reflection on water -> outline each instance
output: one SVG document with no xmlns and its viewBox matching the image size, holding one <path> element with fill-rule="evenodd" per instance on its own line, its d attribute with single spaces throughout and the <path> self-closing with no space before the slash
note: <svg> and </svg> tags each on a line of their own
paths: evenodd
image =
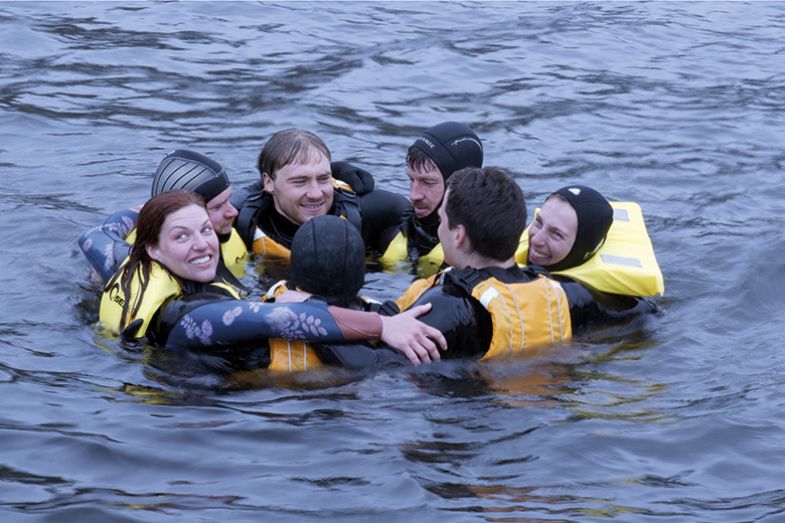
<svg viewBox="0 0 785 523">
<path fill-rule="evenodd" d="M 4 402 L 0 435 L 3 520 L 136 520 L 407 521 L 774 521 L 783 511 L 781 437 L 784 417 L 782 335 L 784 151 L 782 136 L 785 7 L 777 3 L 333 3 L 23 3 L 0 4 L 0 236 L 0 287 L 0 387 Z M 512 169 L 533 210 L 553 189 L 573 181 L 593 186 L 614 199 L 640 202 L 667 282 L 660 315 L 623 326 L 594 331 L 545 356 L 494 362 L 443 362 L 429 368 L 392 369 L 364 375 L 335 369 L 303 376 L 277 376 L 258 371 L 231 372 L 220 359 L 159 351 L 106 337 L 96 326 L 99 288 L 91 284 L 75 238 L 115 210 L 145 201 L 151 175 L 162 155 L 175 148 L 193 148 L 217 158 L 237 186 L 257 180 L 256 157 L 267 136 L 284 127 L 304 127 L 323 136 L 335 158 L 353 161 L 373 172 L 378 185 L 406 194 L 405 150 L 420 130 L 447 119 L 469 122 L 483 139 L 487 162 Z M 370 272 L 364 290 L 376 299 L 395 296 L 409 284 L 407 276 Z M 245 278 L 261 289 L 282 276 L 281 267 L 256 264 Z"/>
</svg>

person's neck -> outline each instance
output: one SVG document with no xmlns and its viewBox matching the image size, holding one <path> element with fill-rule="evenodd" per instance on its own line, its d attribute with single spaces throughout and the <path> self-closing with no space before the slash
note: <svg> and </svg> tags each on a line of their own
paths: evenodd
<svg viewBox="0 0 785 523">
<path fill-rule="evenodd" d="M 474 252 L 468 253 L 460 263 L 460 267 L 463 268 L 470 267 L 476 269 L 483 269 L 491 267 L 496 267 L 504 269 L 510 268 L 516 266 L 514 256 L 506 260 L 500 260 L 483 256 L 475 251 Z"/>
<path fill-rule="evenodd" d="M 289 217 L 282 213 L 275 204 L 269 214 L 269 224 L 273 229 L 275 233 L 282 235 L 291 239 L 298 229 L 301 226 L 290 219 Z"/>
<path fill-rule="evenodd" d="M 423 217 L 417 217 L 416 219 L 419 224 L 425 232 L 435 237 L 440 223 L 440 219 L 437 210 L 435 210 L 431 213 Z"/>
</svg>

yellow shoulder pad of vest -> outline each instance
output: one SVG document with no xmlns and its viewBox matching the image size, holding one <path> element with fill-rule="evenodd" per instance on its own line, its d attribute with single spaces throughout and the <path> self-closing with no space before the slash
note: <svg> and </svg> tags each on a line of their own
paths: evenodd
<svg viewBox="0 0 785 523">
<path fill-rule="evenodd" d="M 400 230 L 390 243 L 384 253 L 379 260 L 385 272 L 394 272 L 407 262 L 408 258 L 408 242 L 406 237 Z M 442 247 L 439 242 L 427 255 L 421 256 L 418 260 L 417 275 L 422 278 L 428 277 L 437 273 L 443 264 L 444 256 Z"/>
<path fill-rule="evenodd" d="M 354 191 L 350 184 L 347 183 L 341 180 L 340 180 L 333 178 L 332 180 L 333 188 L 335 189 L 339 189 L 346 190 L 354 192 Z"/>
<path fill-rule="evenodd" d="M 252 251 L 258 255 L 264 257 L 278 258 L 289 261 L 291 257 L 291 253 L 289 249 L 274 240 L 258 227 L 255 227 L 252 245 Z"/>
<path fill-rule="evenodd" d="M 227 268 L 237 278 L 244 276 L 246 269 L 246 263 L 249 257 L 247 249 L 244 242 L 235 228 L 232 228 L 230 238 L 225 242 L 220 245 L 221 251 L 221 256 Z"/>
<path fill-rule="evenodd" d="M 427 278 L 416 279 L 399 298 L 395 300 L 396 303 L 401 311 L 408 309 L 424 292 L 435 285 L 442 273 L 434 275 Z"/>
<path fill-rule="evenodd" d="M 650 297 L 664 294 L 664 281 L 645 224 L 640 206 L 633 202 L 611 202 L 614 212 L 614 219 L 604 244 L 592 258 L 580 265 L 563 271 L 554 271 L 553 274 L 563 275 L 592 287 L 602 292 L 639 297 Z M 527 263 L 528 249 L 528 226 L 521 236 L 520 243 L 515 255 L 515 262 L 522 266 Z M 539 210 L 535 209 L 535 217 Z"/>
</svg>

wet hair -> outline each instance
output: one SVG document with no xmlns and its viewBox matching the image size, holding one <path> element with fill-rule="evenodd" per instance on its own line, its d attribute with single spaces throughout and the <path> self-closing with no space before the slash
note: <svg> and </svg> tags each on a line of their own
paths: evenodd
<svg viewBox="0 0 785 523">
<path fill-rule="evenodd" d="M 413 168 L 428 166 L 423 156 L 432 162 L 439 170 L 446 181 L 457 170 L 469 167 L 482 168 L 483 160 L 483 147 L 479 138 L 467 125 L 457 122 L 443 122 L 424 131 L 415 141 L 409 149 L 407 155 L 407 165 Z"/>
<path fill-rule="evenodd" d="M 497 260 L 507 260 L 514 255 L 526 224 L 526 205 L 523 191 L 507 172 L 497 167 L 490 166 L 483 168 L 467 168 L 454 173 L 447 183 L 448 196 L 445 211 L 450 227 L 463 226 L 473 249 L 483 256 Z"/>
<path fill-rule="evenodd" d="M 559 189 L 550 195 L 546 200 L 555 197 L 559 197 L 566 201 L 575 210 L 577 217 L 577 230 L 574 244 L 565 258 L 557 263 L 546 267 L 551 271 L 563 270 L 580 265 L 593 256 L 603 245 L 613 221 L 613 208 L 604 196 L 593 188 L 581 185 L 570 185 Z"/>
<path fill-rule="evenodd" d="M 428 155 L 420 149 L 413 146 L 411 146 L 408 151 L 406 161 L 407 165 L 410 169 L 415 170 L 438 169 L 438 167 Z"/>
<path fill-rule="evenodd" d="M 315 216 L 300 226 L 294 236 L 291 247 L 291 265 L 290 282 L 302 290 L 322 297 L 329 304 L 347 307 L 357 299 L 357 294 L 364 284 L 365 266 L 365 247 L 361 236 L 357 228 L 345 220 L 333 215 Z"/>
<path fill-rule="evenodd" d="M 330 161 L 331 155 L 329 150 L 320 137 L 308 131 L 294 128 L 279 131 L 273 134 L 263 147 L 256 163 L 261 177 L 266 173 L 271 179 L 275 179 L 276 173 L 279 169 L 291 164 L 303 164 L 318 157 L 317 153 L 321 153 Z"/>
<path fill-rule="evenodd" d="M 167 154 L 160 163 L 154 175 L 151 190 L 151 196 L 176 189 L 185 189 L 199 193 L 207 203 L 229 187 L 230 183 L 225 169 L 217 162 L 204 155 L 193 151 L 180 149 Z"/>
<path fill-rule="evenodd" d="M 124 326 L 128 317 L 132 317 L 137 311 L 140 305 L 149 280 L 153 261 L 147 251 L 147 247 L 158 245 L 161 230 L 166 219 L 170 215 L 190 205 L 197 205 L 206 210 L 204 198 L 197 193 L 182 189 L 177 189 L 154 195 L 141 209 L 136 225 L 136 238 L 132 247 L 127 261 L 122 270 L 120 285 L 126 296 L 131 296 L 130 287 L 134 274 L 139 270 L 141 290 L 138 294 L 136 302 L 132 304 L 124 303 L 120 324 Z M 170 272 L 168 273 L 177 280 L 182 281 L 179 277 Z"/>
</svg>

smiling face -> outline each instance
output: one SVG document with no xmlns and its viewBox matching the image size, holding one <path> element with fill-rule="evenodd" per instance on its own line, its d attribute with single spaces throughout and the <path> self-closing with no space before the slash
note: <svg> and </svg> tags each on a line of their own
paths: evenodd
<svg viewBox="0 0 785 523">
<path fill-rule="evenodd" d="M 547 199 L 529 229 L 529 244 L 528 259 L 530 264 L 548 267 L 563 260 L 569 253 L 572 248 L 576 238 L 578 225 L 577 214 L 571 205 L 560 196 L 556 195 Z"/>
<path fill-rule="evenodd" d="M 231 232 L 234 220 L 238 214 L 237 210 L 230 202 L 232 191 L 230 186 L 212 199 L 207 204 L 207 210 L 214 230 L 219 234 L 227 234 Z"/>
<path fill-rule="evenodd" d="M 429 215 L 437 209 L 442 201 L 445 190 L 445 184 L 444 179 L 439 169 L 431 162 L 427 162 L 417 168 L 407 167 L 407 174 L 410 180 L 410 199 L 417 217 L 421 218 Z"/>
<path fill-rule="evenodd" d="M 327 214 L 333 203 L 333 189 L 330 162 L 326 156 L 319 151 L 313 150 L 307 154 L 305 162 L 288 164 L 277 170 L 274 179 L 266 173 L 263 174 L 264 188 L 273 198 L 275 207 L 278 212 L 297 225 L 301 225 L 313 217 Z"/>
<path fill-rule="evenodd" d="M 166 217 L 159 233 L 157 245 L 147 247 L 147 251 L 150 257 L 168 268 L 171 272 L 180 277 L 189 280 L 206 283 L 211 281 L 215 278 L 218 261 L 218 240 L 215 234 L 209 217 L 205 209 L 197 205 L 189 205 L 170 214 Z"/>
</svg>

